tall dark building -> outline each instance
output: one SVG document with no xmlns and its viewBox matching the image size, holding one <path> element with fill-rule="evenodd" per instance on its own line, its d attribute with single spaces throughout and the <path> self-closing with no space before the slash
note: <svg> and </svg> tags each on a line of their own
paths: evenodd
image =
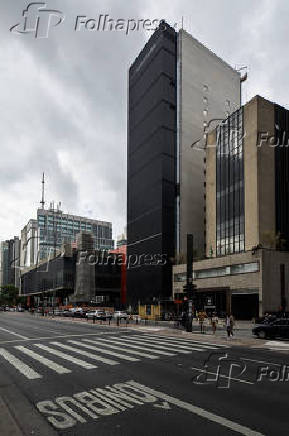
<svg viewBox="0 0 289 436">
<path fill-rule="evenodd" d="M 127 249 L 128 259 L 127 288 L 128 302 L 133 304 L 139 301 L 143 303 L 166 298 L 172 294 L 171 267 L 172 259 L 186 254 L 186 233 L 194 234 L 195 248 L 199 255 L 203 255 L 205 248 L 204 195 L 204 152 L 201 148 L 193 149 L 191 145 L 204 139 L 212 120 L 225 118 L 227 114 L 240 107 L 240 75 L 221 59 L 183 30 L 177 32 L 166 23 L 162 22 L 129 69 L 128 128 L 127 219 Z"/>
<path fill-rule="evenodd" d="M 136 256 L 138 265 L 129 268 L 127 278 L 127 287 L 129 291 L 129 300 L 135 302 L 156 297 L 164 297 L 170 294 L 171 269 L 169 259 L 174 256 L 175 226 L 176 155 L 177 115 L 176 57 L 177 45 L 177 38 L 174 30 L 167 26 L 166 31 L 162 28 L 155 32 L 129 70 L 129 113 L 128 136 L 128 182 L 127 200 L 128 204 L 127 213 L 128 256 Z M 154 265 L 158 262 L 163 263 L 160 255 L 164 255 L 166 265 Z M 157 256 L 150 261 L 149 255 Z M 148 257 L 139 259 L 141 255 Z"/>
</svg>

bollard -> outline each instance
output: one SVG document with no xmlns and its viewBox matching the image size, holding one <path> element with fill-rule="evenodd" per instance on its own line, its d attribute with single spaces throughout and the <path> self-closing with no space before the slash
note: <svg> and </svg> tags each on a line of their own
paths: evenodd
<svg viewBox="0 0 289 436">
<path fill-rule="evenodd" d="M 94 314 L 93 319 L 93 324 L 95 324 L 96 319 Z"/>
</svg>

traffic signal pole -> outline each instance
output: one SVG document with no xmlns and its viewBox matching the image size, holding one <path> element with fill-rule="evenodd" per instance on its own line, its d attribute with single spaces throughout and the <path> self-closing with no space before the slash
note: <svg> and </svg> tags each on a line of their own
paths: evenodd
<svg viewBox="0 0 289 436">
<path fill-rule="evenodd" d="M 194 244 L 193 239 L 193 235 L 191 234 L 187 234 L 187 260 L 186 283 L 186 287 L 188 299 L 188 313 L 186 326 L 186 330 L 189 332 L 193 331 L 192 330 L 193 311 L 193 246 Z"/>
</svg>

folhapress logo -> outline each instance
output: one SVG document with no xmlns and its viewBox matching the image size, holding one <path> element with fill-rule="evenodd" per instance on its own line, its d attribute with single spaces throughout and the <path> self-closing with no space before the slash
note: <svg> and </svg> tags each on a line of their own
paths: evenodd
<svg viewBox="0 0 289 436">
<path fill-rule="evenodd" d="M 64 20 L 64 16 L 62 12 L 58 10 L 48 9 L 46 3 L 33 2 L 29 4 L 23 12 L 23 21 L 11 27 L 10 30 L 11 32 L 21 34 L 25 34 L 29 33 L 34 34 L 35 38 L 48 38 L 49 34 L 50 28 L 55 27 L 62 23 Z"/>
</svg>

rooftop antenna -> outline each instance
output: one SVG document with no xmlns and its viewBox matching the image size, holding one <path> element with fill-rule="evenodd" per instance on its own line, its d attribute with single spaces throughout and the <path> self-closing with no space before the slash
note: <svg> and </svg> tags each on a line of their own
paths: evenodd
<svg viewBox="0 0 289 436">
<path fill-rule="evenodd" d="M 43 171 L 42 182 L 42 198 L 40 202 L 40 203 L 42 207 L 43 210 L 45 205 L 44 194 L 45 178 L 45 175 Z"/>
</svg>

